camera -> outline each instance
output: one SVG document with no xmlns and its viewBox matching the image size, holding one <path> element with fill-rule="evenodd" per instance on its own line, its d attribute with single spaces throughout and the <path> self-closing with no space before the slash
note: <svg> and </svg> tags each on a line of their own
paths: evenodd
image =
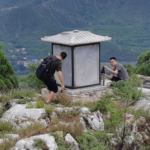
<svg viewBox="0 0 150 150">
<path fill-rule="evenodd" d="M 103 65 L 103 69 L 102 67 L 101 73 L 104 73 L 105 75 L 105 69 Z"/>
</svg>

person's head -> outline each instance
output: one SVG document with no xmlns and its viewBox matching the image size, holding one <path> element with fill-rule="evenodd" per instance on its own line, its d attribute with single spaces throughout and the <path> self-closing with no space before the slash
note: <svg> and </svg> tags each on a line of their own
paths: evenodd
<svg viewBox="0 0 150 150">
<path fill-rule="evenodd" d="M 117 65 L 117 59 L 115 57 L 111 57 L 110 60 L 110 64 L 114 67 L 118 66 Z"/>
<path fill-rule="evenodd" d="M 67 57 L 67 54 L 65 52 L 61 52 L 59 56 L 60 56 L 62 61 L 63 60 Z"/>
</svg>

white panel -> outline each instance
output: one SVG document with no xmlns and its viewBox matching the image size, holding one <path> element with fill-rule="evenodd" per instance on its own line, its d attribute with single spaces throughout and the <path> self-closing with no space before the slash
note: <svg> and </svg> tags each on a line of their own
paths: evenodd
<svg viewBox="0 0 150 150">
<path fill-rule="evenodd" d="M 74 77 L 75 83 L 74 81 L 75 87 L 86 86 L 95 84 L 99 84 L 99 62 L 100 64 L 99 55 L 99 44 L 95 44 L 91 45 L 81 46 L 75 48 L 74 51 Z"/>
<path fill-rule="evenodd" d="M 72 68 L 71 53 L 71 47 L 58 45 L 54 44 L 53 45 L 53 54 L 57 56 L 62 52 L 66 52 L 67 53 L 67 57 L 66 59 L 62 61 L 62 72 L 64 80 L 65 87 L 66 86 L 72 86 Z M 55 77 L 57 81 L 57 83 L 59 83 L 58 79 L 55 74 Z"/>
</svg>

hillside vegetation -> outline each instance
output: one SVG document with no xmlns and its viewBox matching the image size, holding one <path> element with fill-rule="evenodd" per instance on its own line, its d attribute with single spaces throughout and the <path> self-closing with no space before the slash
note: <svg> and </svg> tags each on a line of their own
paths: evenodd
<svg viewBox="0 0 150 150">
<path fill-rule="evenodd" d="M 149 0 L 141 1 L 143 0 L 125 0 L 113 0 L 115 1 L 107 0 L 75 0 L 60 0 L 62 1 L 54 0 L 4 0 L 6 1 L 0 0 L 0 41 L 4 46 L 4 50 L 13 49 L 15 48 L 26 47 L 28 52 L 35 58 L 44 57 L 50 51 L 51 47 L 49 43 L 44 43 L 40 41 L 40 38 L 46 35 L 52 35 L 68 30 L 78 29 L 83 30 L 89 30 L 97 34 L 110 36 L 114 39 L 109 43 L 102 43 L 102 60 L 105 61 L 111 56 L 109 55 L 115 55 L 120 60 L 127 60 L 125 61 L 137 60 L 137 56 L 146 51 L 150 49 L 149 43 L 150 43 L 149 33 L 150 29 L 150 4 Z"/>
</svg>

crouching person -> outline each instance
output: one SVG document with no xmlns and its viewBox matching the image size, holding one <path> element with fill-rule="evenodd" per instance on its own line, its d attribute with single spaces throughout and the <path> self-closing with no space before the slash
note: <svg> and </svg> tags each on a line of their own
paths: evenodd
<svg viewBox="0 0 150 150">
<path fill-rule="evenodd" d="M 129 76 L 126 70 L 123 65 L 118 63 L 115 57 L 111 57 L 110 60 L 111 67 L 112 66 L 115 68 L 113 70 L 106 66 L 103 67 L 110 72 L 111 72 L 111 75 L 104 74 L 104 76 L 105 76 L 111 80 L 111 81 L 115 81 L 116 82 L 122 80 L 127 80 Z"/>
<path fill-rule="evenodd" d="M 51 65 L 49 69 L 52 74 L 52 76 L 47 80 L 43 82 L 46 84 L 47 88 L 50 92 L 49 96 L 46 101 L 45 104 L 46 105 L 53 104 L 53 102 L 52 102 L 54 99 L 55 94 L 58 92 L 58 88 L 55 77 L 54 76 L 56 70 L 58 73 L 58 77 L 61 83 L 61 87 L 63 91 L 65 88 L 63 80 L 62 71 L 62 64 L 61 60 L 62 62 L 67 56 L 68 55 L 64 52 L 61 52 L 59 56 L 52 55 L 52 57 L 51 55 L 52 60 L 56 60 L 58 61 L 54 61 Z"/>
</svg>

